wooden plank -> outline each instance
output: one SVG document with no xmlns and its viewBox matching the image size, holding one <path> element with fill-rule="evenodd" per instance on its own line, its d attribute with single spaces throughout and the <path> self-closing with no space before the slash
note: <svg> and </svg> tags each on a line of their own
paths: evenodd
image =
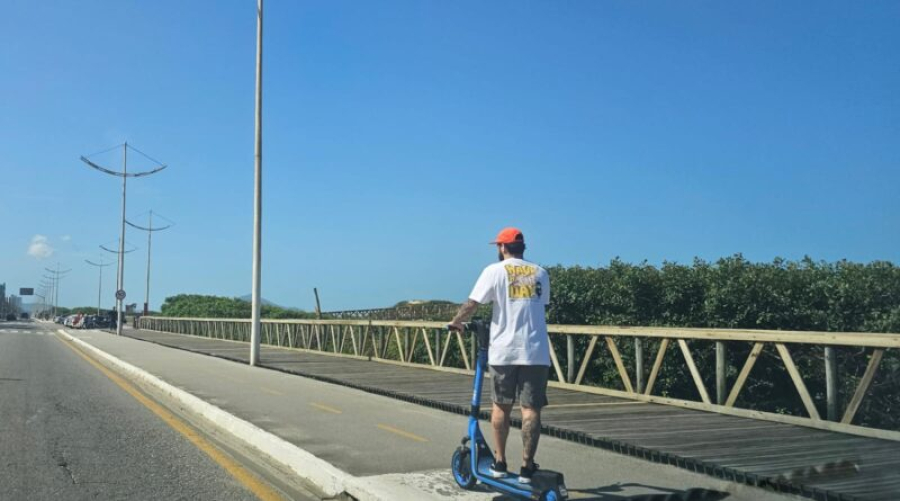
<svg viewBox="0 0 900 501">
<path fill-rule="evenodd" d="M 406 361 L 412 361 L 415 349 L 420 331 L 417 329 L 413 329 L 413 338 L 410 343 L 406 357 Z"/>
<path fill-rule="evenodd" d="M 726 347 L 724 342 L 720 341 L 716 341 L 715 345 L 716 357 L 715 379 L 716 389 L 716 403 L 722 405 L 726 398 Z"/>
<path fill-rule="evenodd" d="M 381 344 L 382 342 L 381 351 L 381 358 L 387 358 L 387 352 L 389 347 L 390 341 L 390 331 L 387 329 L 380 329 L 381 334 Z"/>
<path fill-rule="evenodd" d="M 782 343 L 776 343 L 776 347 L 791 377 L 810 418 L 814 420 L 820 420 L 820 416 L 796 366 L 786 346 Z"/>
<path fill-rule="evenodd" d="M 900 443 L 900 431 L 883 430 L 848 424 L 839 423 L 823 420 L 813 420 L 804 416 L 796 416 L 723 406 L 707 403 L 643 394 L 628 393 L 623 391 L 582 385 L 578 386 L 571 384 L 549 381 L 549 387 L 566 389 L 583 392 L 648 402 L 694 410 L 712 412 L 726 415 L 794 425 L 816 429 L 849 434 L 864 437 L 895 441 Z"/>
<path fill-rule="evenodd" d="M 835 348 L 831 346 L 824 346 L 825 373 L 826 389 L 826 419 L 833 421 L 837 421 L 839 391 L 838 387 L 837 376 L 838 367 L 837 360 L 837 354 Z"/>
<path fill-rule="evenodd" d="M 462 335 L 459 331 L 456 331 L 456 336 L 461 355 L 464 362 L 464 365 L 467 370 L 471 370 L 471 366 L 469 362 L 469 359 L 466 353 L 465 346 Z"/>
<path fill-rule="evenodd" d="M 644 369 L 644 360 L 643 339 L 639 338 L 634 338 L 635 366 L 635 389 L 637 393 L 642 393 L 645 384 L 644 379 L 645 374 Z"/>
<path fill-rule="evenodd" d="M 435 364 L 435 360 L 428 334 L 427 330 L 423 327 L 422 332 L 423 339 L 425 343 L 426 349 L 429 359 L 431 365 L 434 366 Z"/>
<path fill-rule="evenodd" d="M 859 346 L 889 348 L 900 348 L 900 333 L 859 333 L 837 332 L 793 331 L 738 329 L 720 329 L 653 327 L 603 326 L 564 325 L 548 325 L 548 331 L 552 334 L 595 335 L 608 335 L 628 337 L 647 337 L 677 339 L 765 342 L 775 342 L 843 346 Z"/>
<path fill-rule="evenodd" d="M 552 341 L 549 345 L 550 350 L 549 350 L 553 367 L 554 367 L 559 381 L 561 382 L 565 382 L 565 378 L 558 360 Z"/>
<path fill-rule="evenodd" d="M 848 424 L 851 423 L 867 391 L 873 380 L 884 353 L 884 349 L 875 349 L 872 354 L 866 369 L 846 410 L 840 423 Z"/>
<path fill-rule="evenodd" d="M 452 338 L 452 332 L 448 332 L 445 340 L 440 359 L 439 367 L 443 367 L 445 362 L 446 357 L 449 350 L 449 345 Z"/>
<path fill-rule="evenodd" d="M 404 347 L 400 335 L 398 327 L 393 328 L 394 335 L 398 350 L 398 355 L 401 362 L 406 362 L 404 351 Z"/>
<path fill-rule="evenodd" d="M 350 325 L 352 326 L 349 326 L 351 338 L 351 342 L 353 350 L 353 354 L 358 356 L 359 354 L 358 346 L 357 341 L 355 334 L 354 326 Z"/>
<path fill-rule="evenodd" d="M 656 359 L 650 373 L 644 393 L 644 395 L 651 395 L 660 369 L 663 363 L 665 354 L 669 344 L 669 339 L 662 339 L 657 354 Z"/>
<path fill-rule="evenodd" d="M 760 342 L 754 344 L 748 357 L 724 405 L 727 407 L 733 407 L 735 402 L 760 354 L 764 347 L 764 343 L 758 343 Z"/>
<path fill-rule="evenodd" d="M 626 370 L 620 353 L 615 343 L 611 337 L 607 336 L 604 338 L 609 349 L 612 355 L 626 391 L 630 393 L 635 393 L 629 376 Z"/>
<path fill-rule="evenodd" d="M 571 408 L 612 406 L 635 405 L 648 405 L 648 402 L 642 402 L 629 401 L 625 402 L 591 402 L 583 403 L 561 404 L 551 404 L 544 407 L 544 409 L 555 408 Z"/>
<path fill-rule="evenodd" d="M 359 355 L 366 356 L 366 352 L 369 339 L 369 331 L 368 326 L 364 332 L 361 341 L 360 347 L 360 351 Z"/>
<path fill-rule="evenodd" d="M 593 336 L 590 341 L 585 353 L 581 366 L 579 370 L 574 384 L 578 385 L 582 382 L 584 375 L 589 364 L 589 361 L 598 339 L 598 336 Z"/>
<path fill-rule="evenodd" d="M 688 346 L 684 339 L 678 339 L 678 343 L 684 356 L 686 362 L 702 400 L 705 404 L 711 404 L 710 399 L 700 374 L 697 368 Z"/>
</svg>

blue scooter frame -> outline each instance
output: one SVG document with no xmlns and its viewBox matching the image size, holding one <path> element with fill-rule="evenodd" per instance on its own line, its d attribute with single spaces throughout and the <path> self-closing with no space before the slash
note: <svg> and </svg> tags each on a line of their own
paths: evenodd
<svg viewBox="0 0 900 501">
<path fill-rule="evenodd" d="M 474 386 L 468 423 L 468 433 L 462 440 L 462 445 L 454 452 L 451 465 L 454 478 L 458 485 L 465 489 L 472 489 L 478 481 L 496 491 L 524 499 L 544 501 L 561 501 L 569 498 L 562 473 L 539 470 L 530 484 L 519 483 L 515 475 L 502 478 L 495 478 L 488 472 L 493 459 L 493 455 L 480 429 L 479 420 L 482 387 L 488 358 L 489 332 L 484 324 L 474 322 L 466 326 L 467 331 L 474 329 L 478 347 L 475 369 Z"/>
</svg>

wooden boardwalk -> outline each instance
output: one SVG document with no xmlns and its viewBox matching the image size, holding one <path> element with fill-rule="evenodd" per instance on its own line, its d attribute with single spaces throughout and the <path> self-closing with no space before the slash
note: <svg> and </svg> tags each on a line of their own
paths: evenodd
<svg viewBox="0 0 900 501">
<path fill-rule="evenodd" d="M 542 414 L 546 434 L 569 440 L 687 469 L 734 481 L 802 495 L 820 500 L 900 501 L 900 443 L 818 430 L 804 427 L 652 404 L 550 387 L 548 391 L 549 405 Z M 263 345 L 261 349 L 261 366 L 350 387 L 460 414 L 468 414 L 472 377 L 467 375 Z M 246 363 L 249 358 L 249 345 L 242 343 L 151 331 L 125 330 L 125 335 L 154 343 Z M 484 401 L 489 402 L 489 389 L 485 384 Z M 515 413 L 514 426 L 520 424 Z"/>
</svg>

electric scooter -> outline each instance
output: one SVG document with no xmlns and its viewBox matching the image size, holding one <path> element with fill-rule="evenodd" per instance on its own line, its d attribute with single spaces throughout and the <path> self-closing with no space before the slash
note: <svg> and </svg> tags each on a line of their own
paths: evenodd
<svg viewBox="0 0 900 501">
<path fill-rule="evenodd" d="M 481 391 L 488 358 L 489 336 L 488 326 L 480 322 L 473 322 L 465 326 L 467 330 L 474 329 L 478 349 L 475 369 L 474 388 L 468 424 L 468 434 L 463 437 L 461 444 L 452 455 L 451 468 L 456 483 L 462 488 L 467 490 L 471 489 L 479 482 L 499 493 L 522 499 L 541 501 L 563 501 L 568 499 L 568 493 L 562 473 L 548 470 L 537 470 L 534 475 L 530 484 L 519 483 L 516 475 L 509 475 L 496 479 L 489 471 L 494 457 L 481 432 L 479 422 Z"/>
</svg>

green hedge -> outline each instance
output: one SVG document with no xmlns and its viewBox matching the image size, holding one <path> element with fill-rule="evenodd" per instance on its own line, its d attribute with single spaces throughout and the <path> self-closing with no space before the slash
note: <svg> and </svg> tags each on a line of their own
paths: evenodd
<svg viewBox="0 0 900 501">
<path fill-rule="evenodd" d="M 713 262 L 696 259 L 690 266 L 668 262 L 656 267 L 647 263 L 629 264 L 616 259 L 606 267 L 550 266 L 552 295 L 547 320 L 552 323 L 575 324 L 731 328 L 860 332 L 900 332 L 900 268 L 889 262 L 855 263 L 844 261 L 829 263 L 806 258 L 800 261 L 777 259 L 770 263 L 752 263 L 739 254 Z M 766 348 L 739 400 L 739 406 L 768 411 L 805 415 L 803 408 L 783 365 L 772 347 Z M 896 350 L 888 350 L 875 382 L 854 423 L 893 429 L 900 429 L 900 362 Z M 677 347 L 670 347 L 654 393 L 681 398 L 700 399 Z M 822 348 L 794 345 L 789 347 L 822 416 L 825 412 L 824 364 Z M 871 349 L 837 348 L 842 405 L 848 401 L 866 365 Z M 595 358 L 586 377 L 587 382 L 612 387 L 622 387 L 618 374 L 604 347 Z M 693 341 L 690 347 L 714 399 L 714 351 L 712 342 Z M 750 343 L 728 343 L 729 385 L 733 382 L 750 348 Z M 627 361 L 633 360 L 634 344 L 621 338 L 618 345 Z M 645 366 L 649 367 L 659 342 L 645 341 Z M 565 346 L 563 337 L 555 337 L 555 347 L 565 365 Z M 576 353 L 583 353 L 587 339 L 580 337 Z"/>
<path fill-rule="evenodd" d="M 167 297 L 162 305 L 160 314 L 163 316 L 176 317 L 215 318 L 251 318 L 251 303 L 242 299 L 216 296 L 188 294 L 181 294 L 175 296 Z M 266 318 L 279 319 L 302 318 L 315 318 L 315 314 L 293 309 L 282 308 L 277 306 L 263 305 L 261 309 L 261 317 Z"/>
</svg>

